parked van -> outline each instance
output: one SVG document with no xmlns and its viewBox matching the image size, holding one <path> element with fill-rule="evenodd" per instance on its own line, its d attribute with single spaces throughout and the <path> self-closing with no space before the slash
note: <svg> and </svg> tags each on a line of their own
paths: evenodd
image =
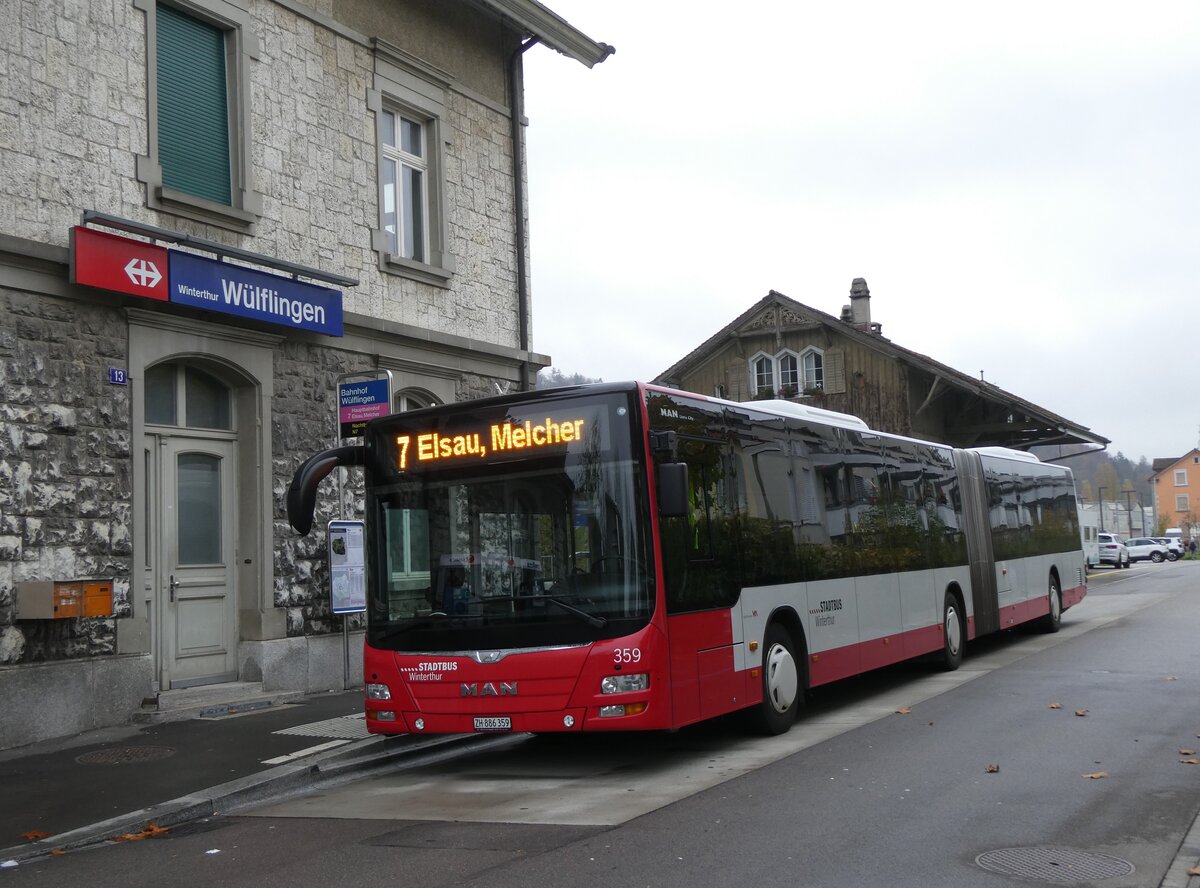
<svg viewBox="0 0 1200 888">
<path fill-rule="evenodd" d="M 1097 531 L 1097 508 L 1092 505 L 1079 504 L 1078 511 L 1082 549 L 1084 554 L 1086 567 L 1089 570 L 1100 563 Z"/>
</svg>

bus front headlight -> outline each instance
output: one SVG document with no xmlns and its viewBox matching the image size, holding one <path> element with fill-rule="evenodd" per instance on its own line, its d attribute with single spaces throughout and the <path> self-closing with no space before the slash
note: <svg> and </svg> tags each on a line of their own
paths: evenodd
<svg viewBox="0 0 1200 888">
<path fill-rule="evenodd" d="M 648 673 L 611 675 L 604 678 L 601 683 L 601 694 L 612 694 L 647 690 L 649 686 L 649 677 Z"/>
</svg>

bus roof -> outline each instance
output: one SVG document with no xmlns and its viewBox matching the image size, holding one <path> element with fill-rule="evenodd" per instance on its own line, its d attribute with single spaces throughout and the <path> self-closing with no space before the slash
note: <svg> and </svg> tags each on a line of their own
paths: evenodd
<svg viewBox="0 0 1200 888">
<path fill-rule="evenodd" d="M 1020 451 L 1002 447 L 994 446 L 989 447 L 969 448 L 973 452 L 980 454 L 982 456 L 988 456 L 1011 459 L 1026 462 L 1041 463 L 1042 461 L 1034 454 L 1024 451 Z"/>
<path fill-rule="evenodd" d="M 789 417 L 814 420 L 829 425 L 865 431 L 871 431 L 869 427 L 861 418 L 848 414 L 810 406 L 805 404 L 786 400 L 768 399 L 746 402 L 724 402 L 744 409 L 748 408 Z"/>
</svg>

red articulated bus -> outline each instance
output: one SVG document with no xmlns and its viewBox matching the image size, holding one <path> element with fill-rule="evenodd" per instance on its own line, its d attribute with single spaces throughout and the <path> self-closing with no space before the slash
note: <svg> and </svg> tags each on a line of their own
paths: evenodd
<svg viewBox="0 0 1200 888">
<path fill-rule="evenodd" d="M 1065 611 L 1087 593 L 1072 473 L 1025 453 L 998 448 L 963 450 L 872 431 L 855 417 L 782 401 L 736 403 L 642 383 L 568 387 L 434 407 L 373 420 L 359 444 L 318 453 L 299 467 L 288 493 L 288 520 L 302 535 L 311 529 L 318 484 L 336 466 L 361 466 L 364 472 L 368 599 L 364 673 L 368 727 L 375 734 L 672 729 L 742 709 L 767 734 L 789 730 L 807 689 L 910 658 L 934 653 L 953 670 L 970 639 L 1034 620 L 1055 632 Z"/>
</svg>

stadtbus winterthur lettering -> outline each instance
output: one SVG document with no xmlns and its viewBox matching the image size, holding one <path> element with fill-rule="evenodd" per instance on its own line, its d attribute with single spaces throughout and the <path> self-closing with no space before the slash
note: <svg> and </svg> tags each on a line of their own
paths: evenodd
<svg viewBox="0 0 1200 888">
<path fill-rule="evenodd" d="M 401 435 L 396 438 L 398 450 L 397 462 L 399 470 L 406 470 L 412 457 L 418 464 L 442 460 L 469 457 L 485 458 L 491 452 L 520 451 L 564 444 L 582 439 L 585 420 L 575 419 L 559 422 L 547 417 L 542 423 L 527 421 L 522 424 L 500 423 L 490 425 L 486 433 L 479 432 L 448 435 L 432 432 L 415 435 Z"/>
</svg>

